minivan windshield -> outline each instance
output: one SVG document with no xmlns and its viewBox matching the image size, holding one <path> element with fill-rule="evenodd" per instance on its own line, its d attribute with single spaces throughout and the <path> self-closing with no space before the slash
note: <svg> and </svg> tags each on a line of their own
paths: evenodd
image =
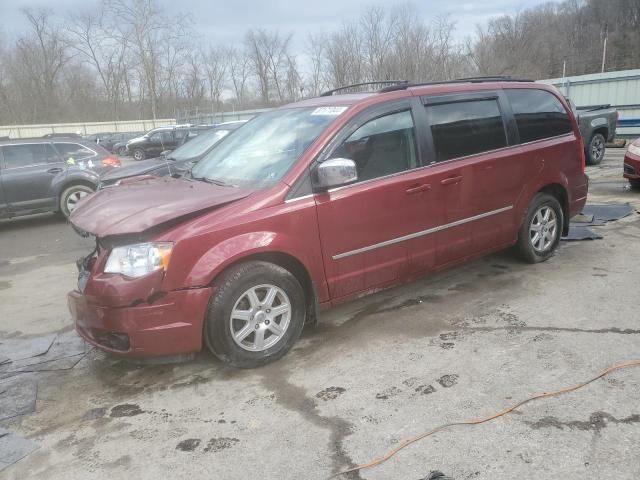
<svg viewBox="0 0 640 480">
<path fill-rule="evenodd" d="M 326 127 L 346 108 L 342 107 L 304 108 L 280 109 L 263 113 L 249 122 L 206 155 L 192 170 L 192 178 L 232 185 L 242 184 L 246 185 L 267 184 L 274 183 L 283 177 Z"/>
<path fill-rule="evenodd" d="M 183 145 L 179 147 L 168 155 L 169 158 L 178 161 L 188 160 L 203 154 L 210 148 L 217 143 L 223 138 L 230 133 L 230 130 L 222 129 L 216 129 L 216 130 L 204 132 L 198 135 Z"/>
</svg>

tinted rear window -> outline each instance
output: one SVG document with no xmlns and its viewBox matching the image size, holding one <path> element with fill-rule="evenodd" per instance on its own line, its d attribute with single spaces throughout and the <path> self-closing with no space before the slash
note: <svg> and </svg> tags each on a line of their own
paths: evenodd
<svg viewBox="0 0 640 480">
<path fill-rule="evenodd" d="M 463 157 L 502 148 L 507 146 L 507 139 L 500 110 L 496 100 L 478 100 L 425 106 L 427 113 L 435 147 L 437 162 Z"/>
<path fill-rule="evenodd" d="M 49 143 L 40 143 L 36 144 L 26 144 L 6 145 L 2 147 L 6 168 L 12 168 L 56 162 L 60 161 L 52 147 Z"/>
<path fill-rule="evenodd" d="M 71 159 L 76 160 L 80 160 L 95 156 L 95 152 L 88 148 L 76 143 L 64 142 L 57 143 L 57 142 L 53 144 L 57 150 L 65 161 L 67 161 Z"/>
<path fill-rule="evenodd" d="M 572 124 L 564 107 L 556 97 L 547 91 L 530 89 L 508 89 L 506 93 L 514 113 L 520 136 L 520 142 L 524 143 L 557 136 L 572 132 Z"/>
</svg>

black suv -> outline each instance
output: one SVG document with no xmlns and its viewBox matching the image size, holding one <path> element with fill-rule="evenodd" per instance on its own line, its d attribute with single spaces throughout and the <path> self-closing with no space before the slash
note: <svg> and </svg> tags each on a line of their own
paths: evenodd
<svg viewBox="0 0 640 480">
<path fill-rule="evenodd" d="M 132 139 L 127 142 L 126 149 L 128 154 L 138 161 L 159 156 L 163 152 L 169 150 L 173 150 L 198 134 L 199 132 L 213 128 L 213 126 L 190 126 L 176 126 L 162 127 L 151 130 L 142 136 Z"/>
</svg>

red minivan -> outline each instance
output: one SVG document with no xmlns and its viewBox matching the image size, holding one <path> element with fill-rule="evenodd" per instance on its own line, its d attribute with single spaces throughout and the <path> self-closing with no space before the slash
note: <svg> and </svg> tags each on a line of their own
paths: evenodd
<svg viewBox="0 0 640 480">
<path fill-rule="evenodd" d="M 374 92 L 343 94 L 342 89 L 263 113 L 229 136 L 182 178 L 134 178 L 88 197 L 74 211 L 70 220 L 78 232 L 96 236 L 96 250 L 79 262 L 79 285 L 67 298 L 79 334 L 92 344 L 111 353 L 137 357 L 194 353 L 206 345 L 219 359 L 239 367 L 255 367 L 277 359 L 292 347 L 304 327 L 323 309 L 514 245 L 524 261 L 541 262 L 552 256 L 572 216 L 580 212 L 586 201 L 589 180 L 584 171 L 584 151 L 576 120 L 562 95 L 552 86 L 506 79 L 470 79 L 426 85 L 399 83 Z"/>
</svg>

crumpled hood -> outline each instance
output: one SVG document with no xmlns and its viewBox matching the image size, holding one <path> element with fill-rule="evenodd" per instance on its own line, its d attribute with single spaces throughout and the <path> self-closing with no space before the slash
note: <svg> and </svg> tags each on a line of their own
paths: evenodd
<svg viewBox="0 0 640 480">
<path fill-rule="evenodd" d="M 169 162 L 174 163 L 171 161 L 166 161 L 159 157 L 141 161 L 121 167 L 112 169 L 100 176 L 100 181 L 110 181 L 144 174 L 165 165 Z"/>
<path fill-rule="evenodd" d="M 140 177 L 123 182 L 120 186 L 101 190 L 84 198 L 71 213 L 70 221 L 79 230 L 101 237 L 116 235 L 141 233 L 153 227 L 189 214 L 206 211 L 238 200 L 251 194 L 254 190 L 243 188 L 219 186 L 202 182 L 168 177 L 157 178 Z"/>
</svg>

